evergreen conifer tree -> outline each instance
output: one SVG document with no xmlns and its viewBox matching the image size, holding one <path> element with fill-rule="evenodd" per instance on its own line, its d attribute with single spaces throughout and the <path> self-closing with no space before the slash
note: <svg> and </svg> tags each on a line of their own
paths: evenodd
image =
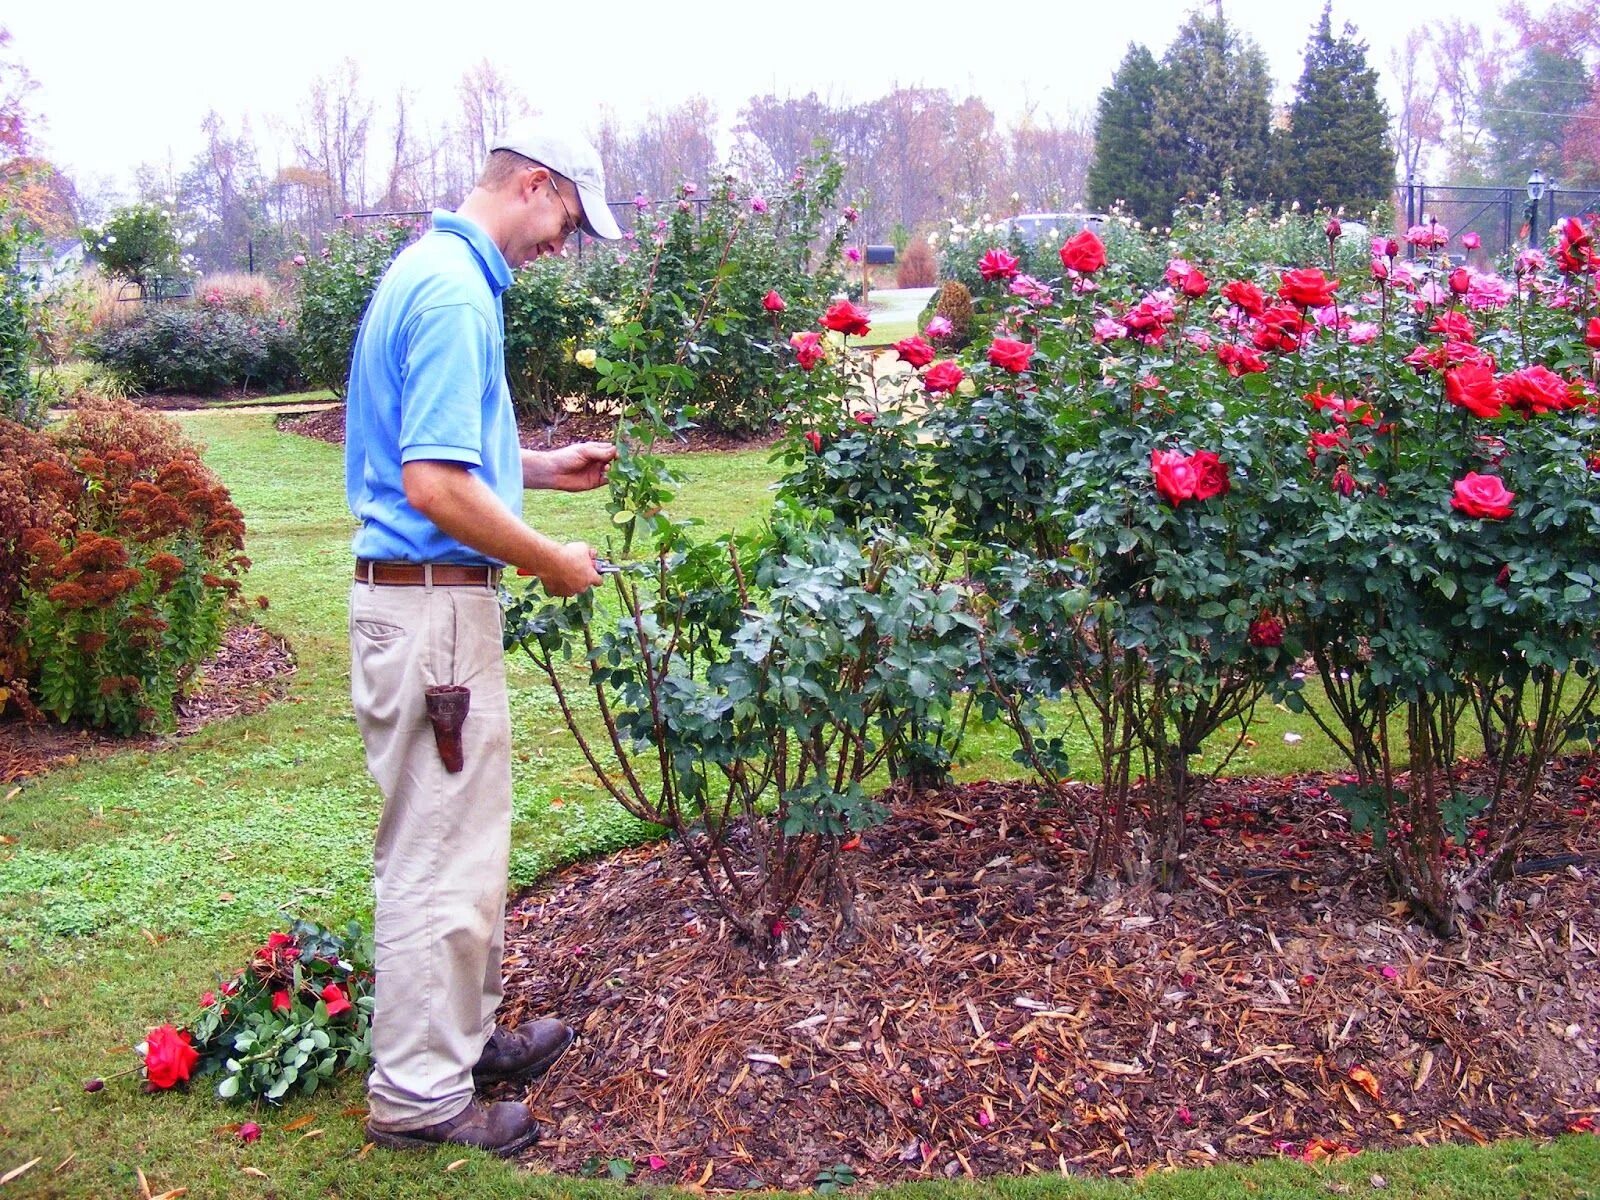
<svg viewBox="0 0 1600 1200">
<path fill-rule="evenodd" d="M 1332 34 L 1331 2 L 1327 1 L 1306 47 L 1303 71 L 1291 109 L 1281 168 L 1285 195 L 1299 200 L 1304 207 L 1326 206 L 1363 216 L 1391 195 L 1395 171 L 1387 108 L 1378 92 L 1378 74 L 1367 65 L 1365 42 L 1358 41 L 1353 26 L 1346 22 L 1339 38 Z"/>
<path fill-rule="evenodd" d="M 1244 200 L 1265 199 L 1271 184 L 1270 79 L 1265 57 L 1255 42 L 1234 29 L 1221 15 L 1207 17 L 1197 12 L 1186 22 L 1164 56 L 1155 89 L 1153 123 L 1155 168 L 1166 186 L 1159 207 L 1169 211 L 1183 198 L 1199 198 L 1221 189 L 1225 179 L 1232 179 L 1235 193 Z"/>
<path fill-rule="evenodd" d="M 1110 85 L 1100 95 L 1097 107 L 1094 155 L 1086 178 L 1089 205 L 1105 211 L 1118 202 L 1142 221 L 1167 220 L 1171 211 L 1161 205 L 1171 190 L 1157 172 L 1152 134 L 1155 94 L 1160 68 L 1148 48 L 1132 42 Z"/>
</svg>

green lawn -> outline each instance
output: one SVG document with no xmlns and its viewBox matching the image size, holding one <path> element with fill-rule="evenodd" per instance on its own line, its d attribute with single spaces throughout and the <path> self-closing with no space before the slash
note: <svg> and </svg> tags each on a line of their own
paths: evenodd
<svg viewBox="0 0 1600 1200">
<path fill-rule="evenodd" d="M 154 1193 L 187 1186 L 189 1196 L 617 1196 L 611 1185 L 526 1174 L 476 1154 L 361 1155 L 360 1080 L 258 1116 L 268 1133 L 255 1146 L 240 1146 L 223 1126 L 242 1117 L 206 1092 L 142 1097 L 128 1078 L 88 1096 L 80 1082 L 132 1063 L 128 1048 L 152 1023 L 189 1016 L 187 1006 L 289 912 L 338 921 L 370 913 L 368 856 L 379 800 L 365 772 L 349 707 L 344 621 L 351 525 L 343 504 L 339 449 L 274 431 L 271 416 L 222 412 L 182 415 L 248 516 L 253 567 L 246 592 L 270 597 L 261 621 L 290 640 L 300 661 L 287 703 L 216 726 L 159 752 L 125 752 L 34 780 L 0 806 L 0 1173 L 40 1160 L 0 1190 L 4 1196 L 137 1196 L 140 1169 Z M 1367 1155 L 1327 1168 L 1278 1163 L 1149 1177 L 1136 1185 L 1026 1178 L 978 1187 L 939 1183 L 896 1189 L 902 1194 L 1082 1197 L 1323 1197 L 1347 1184 L 1352 1193 L 1447 1198 L 1600 1196 L 1600 1139 L 1574 1136 L 1545 1147 L 1519 1143 Z M 513 708 L 518 732 L 514 880 L 523 884 L 566 861 L 637 841 L 644 831 L 596 793 L 540 679 L 517 664 Z M 676 459 L 689 478 L 678 508 L 717 529 L 759 520 L 772 471 L 759 453 Z M 1273 710 L 1253 733 L 1257 745 L 1234 769 L 1266 771 L 1332 765 L 1335 757 L 1304 720 Z M 604 542 L 609 525 L 593 496 L 529 496 L 529 518 L 551 534 Z M 976 730 L 963 776 L 1015 773 L 1002 731 Z M 1306 737 L 1291 749 L 1281 735 L 1291 730 Z M 1387 1177 L 1387 1191 L 1373 1192 L 1373 1173 Z"/>
</svg>

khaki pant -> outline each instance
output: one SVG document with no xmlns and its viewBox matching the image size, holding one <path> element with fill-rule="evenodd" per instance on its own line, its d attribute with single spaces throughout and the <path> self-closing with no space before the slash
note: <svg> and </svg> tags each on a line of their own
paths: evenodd
<svg viewBox="0 0 1600 1200">
<path fill-rule="evenodd" d="M 503 925 L 507 888 L 511 809 L 510 737 L 500 610 L 496 592 L 486 587 L 373 586 L 358 581 L 350 594 L 351 693 L 371 772 L 385 799 L 374 852 L 376 968 L 373 1067 L 368 1084 L 371 1121 L 385 1130 L 413 1129 L 449 1119 L 464 1109 L 474 1093 L 471 1071 L 487 1041 L 502 994 Z M 459 684 L 472 689 L 464 731 L 464 771 L 450 775 L 441 763 L 424 707 L 424 690 L 435 684 Z"/>
</svg>

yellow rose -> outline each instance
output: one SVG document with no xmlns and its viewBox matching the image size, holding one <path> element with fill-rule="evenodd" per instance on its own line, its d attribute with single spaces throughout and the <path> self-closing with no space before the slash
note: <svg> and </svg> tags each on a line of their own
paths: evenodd
<svg viewBox="0 0 1600 1200">
<path fill-rule="evenodd" d="M 575 356 L 575 361 L 578 365 L 588 369 L 594 369 L 597 358 L 597 352 L 593 349 L 586 348 L 576 352 Z"/>
</svg>

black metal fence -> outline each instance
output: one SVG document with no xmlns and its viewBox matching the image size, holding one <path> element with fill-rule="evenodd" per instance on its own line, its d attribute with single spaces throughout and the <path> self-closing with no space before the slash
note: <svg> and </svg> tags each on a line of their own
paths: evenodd
<svg viewBox="0 0 1600 1200">
<path fill-rule="evenodd" d="M 1411 179 L 1397 189 L 1396 210 L 1407 228 L 1436 222 L 1450 230 L 1453 246 L 1459 246 L 1459 234 L 1476 232 L 1484 255 L 1493 257 L 1524 246 L 1542 244 L 1549 229 L 1561 218 L 1600 210 L 1600 190 L 1563 190 L 1553 186 L 1546 187 L 1536 201 L 1523 186 L 1498 186 L 1431 185 Z"/>
</svg>

